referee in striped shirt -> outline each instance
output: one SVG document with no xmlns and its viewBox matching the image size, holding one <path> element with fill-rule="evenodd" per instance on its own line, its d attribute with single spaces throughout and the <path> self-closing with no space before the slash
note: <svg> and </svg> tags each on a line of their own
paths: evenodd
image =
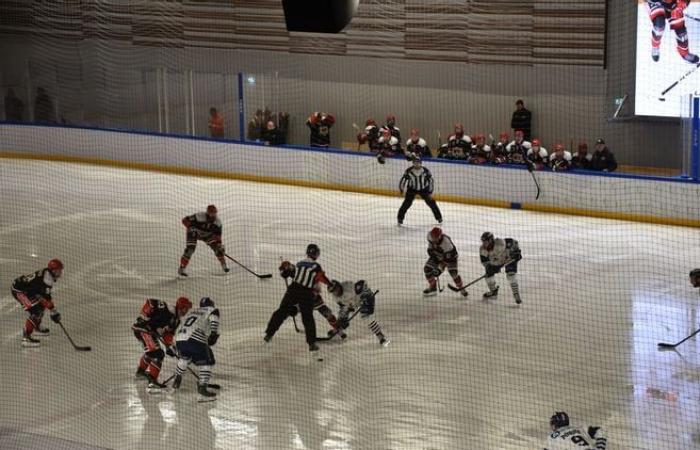
<svg viewBox="0 0 700 450">
<path fill-rule="evenodd" d="M 422 167 L 422 163 L 419 155 L 414 155 L 412 167 L 408 168 L 401 179 L 399 185 L 399 189 L 402 195 L 405 193 L 405 198 L 398 212 L 398 226 L 402 225 L 407 211 L 411 206 L 416 196 L 419 195 L 430 208 L 434 216 L 438 223 L 442 223 L 442 216 L 439 208 L 432 196 L 434 185 L 434 180 L 430 171 L 426 168 Z"/>
</svg>

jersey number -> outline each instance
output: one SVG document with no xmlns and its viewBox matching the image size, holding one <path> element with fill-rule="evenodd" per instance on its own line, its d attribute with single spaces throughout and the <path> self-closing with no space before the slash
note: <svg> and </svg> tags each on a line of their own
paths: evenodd
<svg viewBox="0 0 700 450">
<path fill-rule="evenodd" d="M 586 439 L 581 436 L 576 435 L 571 438 L 572 443 L 573 443 L 579 446 L 589 446 L 589 444 L 586 440 Z"/>
<path fill-rule="evenodd" d="M 195 316 L 190 316 L 185 322 L 183 325 L 183 327 L 180 332 L 181 333 L 186 333 L 186 330 L 184 330 L 192 325 L 197 321 L 197 317 Z"/>
</svg>

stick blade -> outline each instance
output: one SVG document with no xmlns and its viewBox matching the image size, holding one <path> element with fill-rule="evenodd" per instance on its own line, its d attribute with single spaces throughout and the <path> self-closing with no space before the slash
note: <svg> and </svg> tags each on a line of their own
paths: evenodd
<svg viewBox="0 0 700 450">
<path fill-rule="evenodd" d="M 75 349 L 76 351 L 80 351 L 87 352 L 91 351 L 93 349 L 89 346 L 76 346 Z"/>
<path fill-rule="evenodd" d="M 456 292 L 460 292 L 460 289 L 448 283 L 448 288 L 453 291 Z"/>
<path fill-rule="evenodd" d="M 260 277 L 258 278 L 263 279 L 267 279 L 272 278 L 272 274 L 263 274 L 258 276 Z"/>
</svg>

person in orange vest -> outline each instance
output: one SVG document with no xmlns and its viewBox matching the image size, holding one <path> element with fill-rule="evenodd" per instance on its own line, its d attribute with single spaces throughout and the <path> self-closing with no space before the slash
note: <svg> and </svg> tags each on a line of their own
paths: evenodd
<svg viewBox="0 0 700 450">
<path fill-rule="evenodd" d="M 208 121 L 208 125 L 210 132 L 211 137 L 218 138 L 224 138 L 224 120 L 222 114 L 218 113 L 217 108 L 211 107 L 209 113 L 210 111 L 210 116 Z"/>
</svg>

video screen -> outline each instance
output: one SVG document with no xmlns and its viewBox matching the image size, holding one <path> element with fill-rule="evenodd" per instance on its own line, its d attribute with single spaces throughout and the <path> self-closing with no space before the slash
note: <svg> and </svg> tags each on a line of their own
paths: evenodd
<svg viewBox="0 0 700 450">
<path fill-rule="evenodd" d="M 650 116 L 681 117 L 681 106 L 688 103 L 681 98 L 686 98 L 691 94 L 700 95 L 700 70 L 698 56 L 700 52 L 700 1 L 689 2 L 681 0 L 638 0 L 637 29 L 635 108 L 635 115 Z"/>
</svg>

